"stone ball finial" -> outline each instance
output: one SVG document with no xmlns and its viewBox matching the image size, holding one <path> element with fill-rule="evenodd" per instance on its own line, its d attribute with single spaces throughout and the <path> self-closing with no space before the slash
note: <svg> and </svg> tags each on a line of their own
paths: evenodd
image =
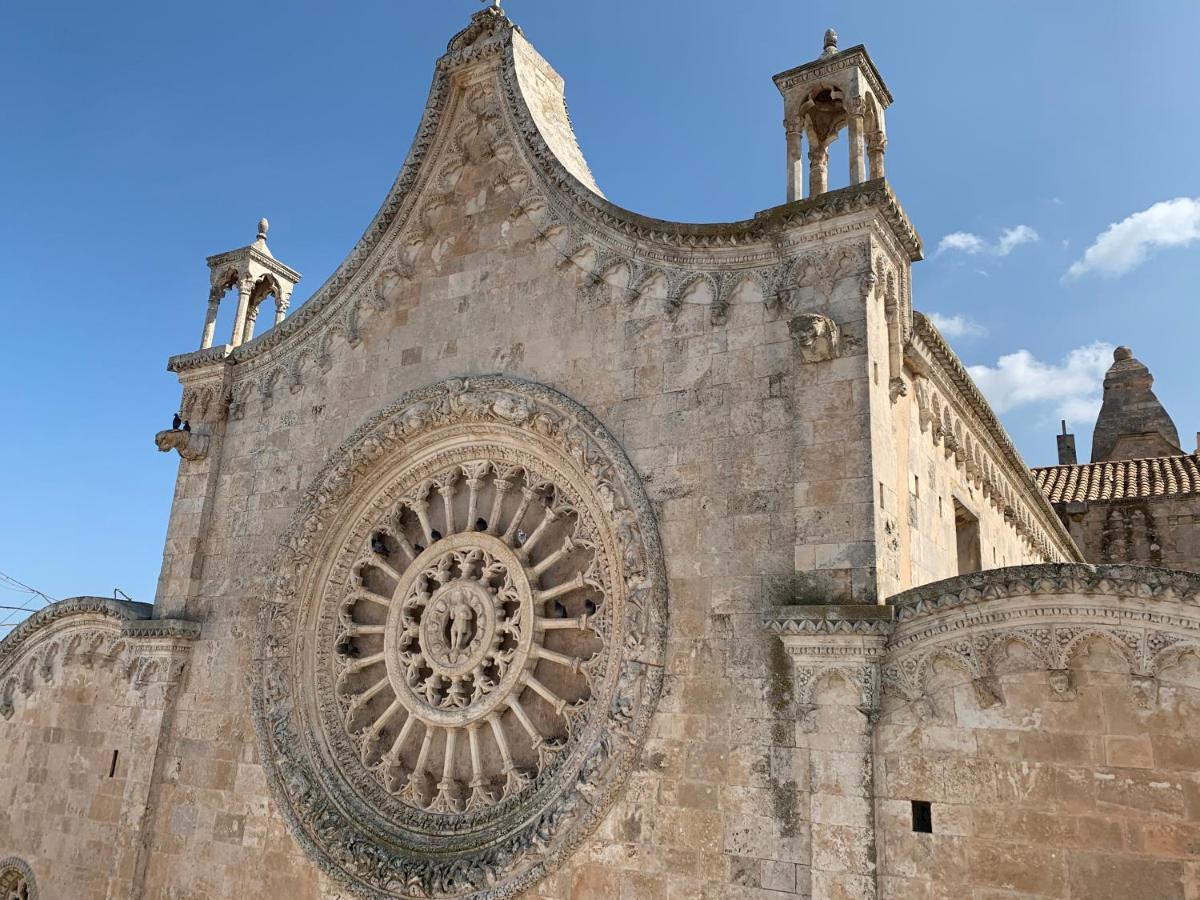
<svg viewBox="0 0 1200 900">
<path fill-rule="evenodd" d="M 269 229 L 269 222 L 267 218 L 263 216 L 258 223 L 258 229 L 257 240 L 265 240 Z"/>
<path fill-rule="evenodd" d="M 837 53 L 838 43 L 838 35 L 834 29 L 830 28 L 825 32 L 823 50 L 823 56 L 829 56 Z"/>
<path fill-rule="evenodd" d="M 1114 361 L 1121 361 L 1131 359 L 1133 356 L 1131 349 L 1126 346 L 1118 346 L 1113 353 Z"/>
</svg>

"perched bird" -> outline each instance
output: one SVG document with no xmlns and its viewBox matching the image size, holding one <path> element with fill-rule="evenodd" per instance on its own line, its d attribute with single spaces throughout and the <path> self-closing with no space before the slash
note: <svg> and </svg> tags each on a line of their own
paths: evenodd
<svg viewBox="0 0 1200 900">
<path fill-rule="evenodd" d="M 371 548 L 373 552 L 382 557 L 386 558 L 389 554 L 389 552 L 386 544 L 379 534 L 372 535 L 371 544 Z"/>
<path fill-rule="evenodd" d="M 442 539 L 442 535 L 440 531 L 435 529 L 430 532 L 431 539 L 436 542 Z"/>
<path fill-rule="evenodd" d="M 177 411 L 173 416 L 172 425 L 172 430 L 179 430 L 182 422 L 180 415 Z"/>
<path fill-rule="evenodd" d="M 190 433 L 191 429 L 190 424 L 186 419 L 182 424 L 182 431 Z"/>
</svg>

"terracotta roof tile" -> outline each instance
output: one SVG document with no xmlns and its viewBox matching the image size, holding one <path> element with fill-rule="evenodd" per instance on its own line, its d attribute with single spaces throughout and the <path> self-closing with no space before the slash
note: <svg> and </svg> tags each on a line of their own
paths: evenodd
<svg viewBox="0 0 1200 900">
<path fill-rule="evenodd" d="M 1133 460 L 1110 461 L 1076 465 L 1064 465 L 1033 469 L 1033 475 L 1048 499 L 1052 502 L 1095 501 L 1132 499 L 1200 493 L 1200 458 L 1195 454 Z"/>
</svg>

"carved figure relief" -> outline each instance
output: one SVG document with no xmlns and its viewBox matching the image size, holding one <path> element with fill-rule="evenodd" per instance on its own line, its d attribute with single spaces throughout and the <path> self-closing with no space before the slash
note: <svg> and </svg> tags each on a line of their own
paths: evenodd
<svg viewBox="0 0 1200 900">
<path fill-rule="evenodd" d="M 413 393 L 360 428 L 313 485 L 288 535 L 278 589 L 264 611 L 256 710 L 266 769 L 297 837 L 316 862 L 349 887 L 373 897 L 501 897 L 523 889 L 583 838 L 616 794 L 642 739 L 661 687 L 666 581 L 653 517 L 635 473 L 615 443 L 586 411 L 545 387 L 491 377 L 447 382 Z"/>
</svg>

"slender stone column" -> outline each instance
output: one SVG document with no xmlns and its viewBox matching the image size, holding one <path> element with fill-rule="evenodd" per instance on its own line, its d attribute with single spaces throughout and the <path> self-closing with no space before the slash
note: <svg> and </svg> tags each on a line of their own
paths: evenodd
<svg viewBox="0 0 1200 900">
<path fill-rule="evenodd" d="M 283 296 L 276 296 L 275 315 L 274 325 L 277 326 L 283 322 L 287 314 L 290 303 L 290 293 Z"/>
<path fill-rule="evenodd" d="M 828 189 L 828 146 L 814 144 L 810 137 L 809 142 L 809 198 L 825 193 Z"/>
<path fill-rule="evenodd" d="M 870 168 L 870 178 L 875 179 L 885 178 L 884 154 L 887 144 L 887 138 L 880 130 L 867 135 L 866 146 Z"/>
<path fill-rule="evenodd" d="M 207 349 L 211 347 L 214 339 L 216 322 L 220 300 L 220 296 L 214 292 L 210 296 L 205 321 L 200 349 Z"/>
<path fill-rule="evenodd" d="M 791 202 L 803 199 L 803 132 L 788 130 L 787 135 L 787 201 Z"/>
<path fill-rule="evenodd" d="M 254 285 L 249 279 L 245 279 L 239 283 L 239 298 L 231 342 L 234 347 L 242 345 L 248 311 L 250 296 Z"/>
<path fill-rule="evenodd" d="M 858 184 L 866 181 L 866 169 L 864 157 L 863 138 L 863 118 L 861 114 L 852 114 L 848 120 L 850 184 Z"/>
<path fill-rule="evenodd" d="M 243 333 L 243 343 L 248 342 L 253 339 L 258 315 L 261 307 L 261 301 L 247 310 L 246 323 Z"/>
</svg>

